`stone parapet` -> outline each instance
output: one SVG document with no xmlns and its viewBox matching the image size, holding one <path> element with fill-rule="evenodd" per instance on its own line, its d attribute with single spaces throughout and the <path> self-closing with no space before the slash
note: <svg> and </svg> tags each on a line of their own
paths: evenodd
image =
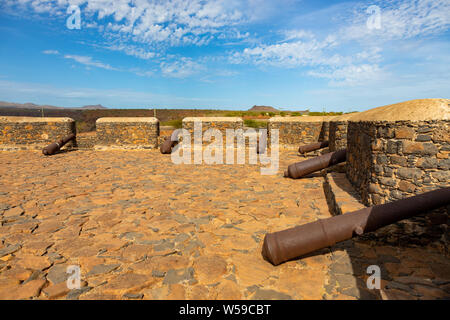
<svg viewBox="0 0 450 320">
<path fill-rule="evenodd" d="M 97 133 L 95 149 L 148 149 L 157 148 L 158 144 L 159 128 L 159 122 L 157 118 L 151 117 L 118 117 L 116 118 L 101 118 L 96 121 L 96 133 Z"/>
<path fill-rule="evenodd" d="M 56 141 L 70 134 L 76 134 L 75 121 L 70 118 L 36 117 L 0 117 L 0 149 L 5 150 L 14 150 L 41 149 L 47 145 Z M 72 142 L 69 142 L 66 146 L 66 148 L 72 146 Z"/>
<path fill-rule="evenodd" d="M 280 147 L 286 149 L 295 149 L 302 145 L 308 144 L 320 141 L 328 140 L 329 126 L 329 121 L 335 117 L 309 116 L 304 116 L 300 117 L 274 117 L 269 120 L 268 124 L 269 136 L 272 129 L 279 129 L 279 139 Z"/>
<path fill-rule="evenodd" d="M 217 129 L 222 135 L 223 143 L 227 142 L 226 141 L 226 133 L 227 129 L 232 129 L 234 130 L 239 129 L 243 129 L 243 120 L 238 117 L 188 117 L 183 119 L 182 124 L 182 128 L 188 131 L 191 135 L 191 140 L 194 141 L 194 124 L 196 123 L 201 124 L 202 137 L 205 138 L 205 132 L 211 129 Z M 215 137 L 211 137 L 211 141 L 207 144 L 214 142 Z"/>
<path fill-rule="evenodd" d="M 450 183 L 450 120 L 428 120 L 422 121 L 349 121 L 347 140 L 347 176 L 356 189 L 360 191 L 363 202 L 367 205 L 379 204 L 404 198 L 439 188 L 448 187 Z"/>
</svg>

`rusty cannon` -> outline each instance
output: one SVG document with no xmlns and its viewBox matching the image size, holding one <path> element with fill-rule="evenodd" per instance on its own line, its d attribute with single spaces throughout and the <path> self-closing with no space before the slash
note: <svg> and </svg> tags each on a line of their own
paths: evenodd
<svg viewBox="0 0 450 320">
<path fill-rule="evenodd" d="M 321 141 L 323 142 L 319 142 L 301 146 L 299 147 L 298 152 L 302 154 L 306 154 L 306 153 L 324 148 L 328 147 L 329 143 L 329 141 Z"/>
<path fill-rule="evenodd" d="M 173 148 L 179 143 L 179 134 L 180 130 L 178 129 L 172 132 L 171 136 L 166 137 L 164 142 L 163 143 L 160 148 L 160 152 L 163 154 L 169 154 L 171 153 Z"/>
<path fill-rule="evenodd" d="M 56 142 L 49 145 L 44 148 L 43 149 L 42 151 L 44 155 L 52 155 L 56 153 L 66 144 L 70 141 L 75 140 L 76 137 L 75 134 L 71 134 L 61 139 Z"/>
<path fill-rule="evenodd" d="M 334 152 L 331 152 L 314 158 L 299 162 L 289 165 L 287 170 L 285 171 L 284 176 L 296 179 L 300 178 L 309 174 L 320 170 L 337 164 L 346 161 L 346 149 L 345 149 Z"/>
<path fill-rule="evenodd" d="M 339 242 L 350 239 L 355 236 L 371 232 L 388 225 L 450 204 L 450 187 L 447 187 L 400 200 L 363 209 L 306 224 L 278 232 L 266 234 L 263 245 L 262 252 L 263 257 L 274 265 L 278 265 L 286 261 L 306 255 L 320 249 L 331 246 Z"/>
</svg>

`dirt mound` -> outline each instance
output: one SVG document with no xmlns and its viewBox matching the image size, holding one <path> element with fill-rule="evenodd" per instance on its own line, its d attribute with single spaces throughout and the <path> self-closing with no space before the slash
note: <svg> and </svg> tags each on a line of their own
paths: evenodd
<svg viewBox="0 0 450 320">
<path fill-rule="evenodd" d="M 352 121 L 413 121 L 436 120 L 449 120 L 450 110 L 450 99 L 418 99 L 379 107 L 356 114 L 348 119 Z"/>
</svg>

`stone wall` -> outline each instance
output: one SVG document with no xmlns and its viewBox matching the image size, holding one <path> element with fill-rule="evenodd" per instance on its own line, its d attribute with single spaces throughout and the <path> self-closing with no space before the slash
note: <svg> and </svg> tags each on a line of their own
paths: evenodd
<svg viewBox="0 0 450 320">
<path fill-rule="evenodd" d="M 329 121 L 334 117 L 306 116 L 302 117 L 274 117 L 269 120 L 268 124 L 269 136 L 272 129 L 279 129 L 279 138 L 280 148 L 291 149 L 296 149 L 301 145 L 309 144 L 320 141 L 328 140 L 329 136 Z"/>
<path fill-rule="evenodd" d="M 159 125 L 158 119 L 153 117 L 137 117 L 133 118 L 101 118 L 96 121 L 96 131 L 97 133 L 95 149 L 149 149 L 158 147 Z"/>
<path fill-rule="evenodd" d="M 436 189 L 450 186 L 450 125 L 448 120 L 431 120 L 427 121 L 349 121 L 348 127 L 347 158 L 347 177 L 360 193 L 363 201 L 366 205 L 380 204 L 404 198 Z"/>
<path fill-rule="evenodd" d="M 77 149 L 94 149 L 96 142 L 96 132 L 86 132 L 82 133 L 78 133 L 76 137 L 76 145 Z"/>
<path fill-rule="evenodd" d="M 0 149 L 4 150 L 31 149 L 41 149 L 47 145 L 56 141 L 68 135 L 76 132 L 74 120 L 70 118 L 58 118 L 36 117 L 0 117 Z M 72 142 L 69 142 L 65 147 L 71 147 Z"/>
<path fill-rule="evenodd" d="M 218 129 L 222 133 L 223 139 L 223 143 L 227 142 L 226 141 L 226 129 L 243 129 L 243 120 L 238 117 L 188 117 L 183 119 L 182 124 L 183 129 L 185 129 L 190 132 L 192 142 L 194 138 L 194 123 L 197 122 L 201 123 L 202 129 L 202 137 L 204 137 L 204 132 L 211 128 Z M 207 143 L 211 143 L 215 140 L 213 138 Z"/>
<path fill-rule="evenodd" d="M 348 122 L 344 120 L 342 121 L 330 121 L 329 128 L 329 150 L 332 152 L 347 148 L 347 132 Z"/>
</svg>

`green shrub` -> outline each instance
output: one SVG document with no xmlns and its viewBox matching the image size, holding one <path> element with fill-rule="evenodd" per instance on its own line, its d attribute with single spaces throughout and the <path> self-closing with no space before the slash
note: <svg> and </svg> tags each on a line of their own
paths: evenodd
<svg viewBox="0 0 450 320">
<path fill-rule="evenodd" d="M 181 128 L 182 128 L 182 119 L 178 119 L 174 120 L 164 121 L 159 124 L 162 126 L 171 126 L 178 129 Z"/>
<path fill-rule="evenodd" d="M 265 128 L 267 127 L 267 123 L 262 121 L 258 121 L 250 119 L 246 120 L 244 120 L 244 125 L 248 127 L 257 128 Z"/>
</svg>

